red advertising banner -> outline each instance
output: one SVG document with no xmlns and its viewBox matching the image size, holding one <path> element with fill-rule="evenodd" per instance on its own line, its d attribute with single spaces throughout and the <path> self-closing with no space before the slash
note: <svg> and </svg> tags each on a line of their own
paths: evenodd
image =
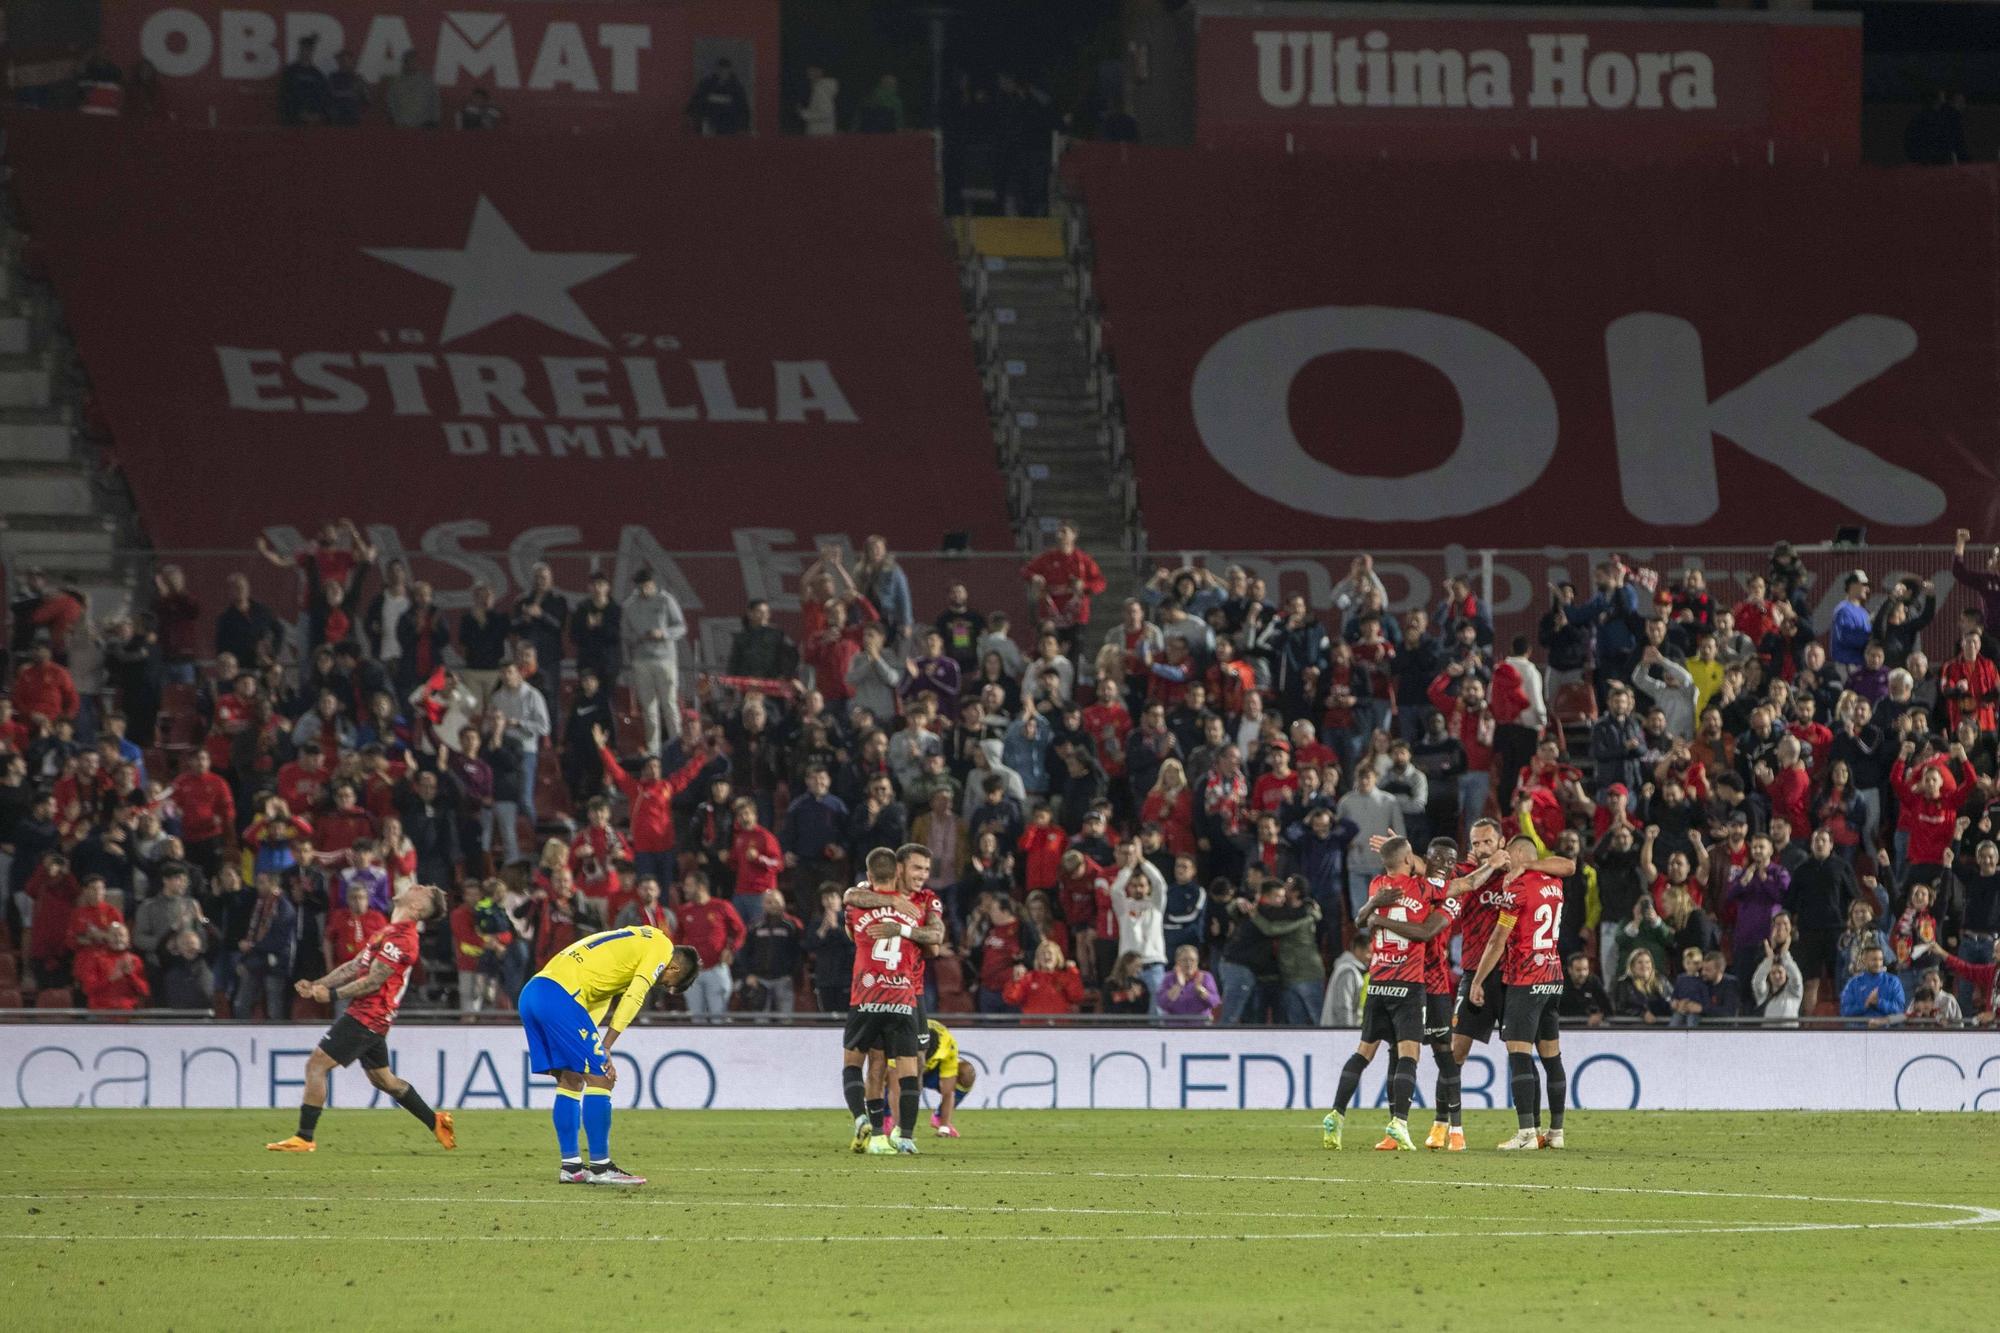
<svg viewBox="0 0 2000 1333">
<path fill-rule="evenodd" d="M 1623 547 L 1827 540 L 1844 525 L 1866 525 L 1872 541 L 1938 540 L 1960 524 L 1985 533 L 2000 525 L 2000 223 L 1994 171 L 1655 169 L 1365 164 L 1083 144 L 1065 162 L 1088 205 L 1109 348 L 1116 361 L 1147 525 L 1156 547 L 1382 549 L 1600 544 Z"/>
<path fill-rule="evenodd" d="M 779 21 L 777 0 L 611 0 L 605 3 L 424 0 L 120 0 L 103 6 L 102 42 L 109 57 L 129 71 L 142 58 L 159 71 L 162 111 L 186 123 L 273 124 L 278 116 L 278 75 L 306 36 L 316 38 L 316 63 L 330 74 L 338 51 L 351 52 L 359 75 L 377 90 L 402 70 L 405 54 L 414 50 L 449 108 L 462 104 L 474 86 L 485 88 L 515 126 L 554 129 L 663 129 L 678 126 L 695 85 L 719 56 L 729 57 L 750 93 L 755 129 L 776 132 L 779 106 Z"/>
<path fill-rule="evenodd" d="M 1859 14 L 1839 14 L 1397 5 L 1271 5 L 1217 1 L 1197 11 L 1197 142 L 1361 157 L 1616 161 L 1765 159 L 1852 162 L 1859 159 L 1862 46 Z"/>
<path fill-rule="evenodd" d="M 504 592 L 534 561 L 568 549 L 612 551 L 655 566 L 672 551 L 785 552 L 794 572 L 818 535 L 884 534 L 897 549 L 937 551 L 944 530 L 963 531 L 980 551 L 1012 547 L 1004 491 L 936 200 L 930 141 L 916 136 L 635 140 L 629 136 L 431 136 L 362 129 L 344 133 L 188 131 L 24 114 L 8 121 L 13 180 L 114 433 L 150 539 L 161 548 L 246 548 L 260 532 L 348 515 L 399 548 L 457 567 L 442 588 L 458 595 L 481 576 Z M 506 550 L 505 566 L 462 552 Z"/>
</svg>

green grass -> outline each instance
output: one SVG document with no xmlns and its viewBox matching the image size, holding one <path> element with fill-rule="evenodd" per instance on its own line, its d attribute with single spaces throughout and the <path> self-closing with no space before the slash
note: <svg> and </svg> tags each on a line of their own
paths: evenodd
<svg viewBox="0 0 2000 1333">
<path fill-rule="evenodd" d="M 1466 1155 L 1372 1153 L 1382 1114 L 1356 1112 L 1345 1153 L 1322 1151 L 1316 1114 L 1193 1112 L 972 1112 L 957 1143 L 923 1137 L 917 1159 L 852 1156 L 841 1113 L 620 1112 L 613 1134 L 616 1157 L 652 1183 L 631 1193 L 555 1185 L 552 1135 L 544 1113 L 476 1111 L 459 1116 L 461 1150 L 447 1155 L 402 1113 L 330 1111 L 315 1155 L 279 1157 L 261 1148 L 292 1129 L 288 1112 L 0 1111 L 0 1293 L 8 1329 L 588 1327 L 1131 1329 L 1356 1326 L 1422 1329 L 1732 1325 L 1905 1327 L 1917 1308 L 1933 1327 L 1979 1327 L 1991 1318 L 1993 1258 L 2000 1253 L 2000 1118 L 1973 1114 L 1574 1114 L 1565 1153 L 1496 1154 L 1509 1115 L 1472 1115 Z"/>
</svg>

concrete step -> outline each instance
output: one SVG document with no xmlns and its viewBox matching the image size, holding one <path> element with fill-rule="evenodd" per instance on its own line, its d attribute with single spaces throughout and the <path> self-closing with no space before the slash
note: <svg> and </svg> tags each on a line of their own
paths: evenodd
<svg viewBox="0 0 2000 1333">
<path fill-rule="evenodd" d="M 79 526 L 69 530 L 32 531 L 12 527 L 0 532 L 0 558 L 9 568 L 38 567 L 53 571 L 66 571 L 80 576 L 110 574 L 117 568 L 118 560 L 115 534 L 94 520 L 74 520 Z"/>
<path fill-rule="evenodd" d="M 67 424 L 57 423 L 26 424 L 0 422 L 0 461 L 41 464 L 66 462 L 72 458 L 72 430 Z"/>
<path fill-rule="evenodd" d="M 1012 386 L 1010 400 L 1015 410 L 1037 412 L 1045 417 L 1083 415 L 1094 418 L 1097 410 L 1095 398 L 1088 394 L 1077 393 L 1065 394 L 1038 393 L 1020 386 Z"/>
<path fill-rule="evenodd" d="M 78 470 L 0 462 L 0 493 L 5 495 L 5 511 L 10 515 L 56 515 L 88 517 L 96 514 L 96 497 L 89 477 Z"/>
<path fill-rule="evenodd" d="M 32 350 L 30 321 L 24 317 L 18 316 L 0 317 L 0 355 L 19 355 L 28 353 Z"/>
<path fill-rule="evenodd" d="M 1016 420 L 1023 430 L 1088 431 L 1094 432 L 1098 419 L 1094 407 L 1049 409 L 1026 408 L 1016 402 Z"/>
<path fill-rule="evenodd" d="M 50 405 L 51 378 L 48 370 L 44 368 L 25 370 L 0 369 L 0 407 L 44 408 Z"/>
<path fill-rule="evenodd" d="M 1088 400 L 1094 398 L 1087 373 L 1080 369 L 1081 356 L 1075 359 L 1076 365 L 1062 365 L 1044 361 L 1034 362 L 1018 359 L 1008 364 L 1020 367 L 1019 373 L 1009 370 L 1008 377 L 1011 391 L 1016 395 L 1046 395 Z"/>
</svg>

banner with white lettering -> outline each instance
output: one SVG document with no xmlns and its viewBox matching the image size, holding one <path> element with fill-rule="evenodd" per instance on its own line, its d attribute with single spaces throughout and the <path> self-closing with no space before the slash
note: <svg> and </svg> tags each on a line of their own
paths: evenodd
<svg viewBox="0 0 2000 1333">
<path fill-rule="evenodd" d="M 1862 47 L 1859 15 L 1822 13 L 1399 5 L 1270 5 L 1211 0 L 1197 10 L 1197 140 L 1204 146 L 1245 146 L 1356 157 L 1622 161 L 1778 159 L 1849 164 L 1859 158 Z"/>
<path fill-rule="evenodd" d="M 342 50 L 353 56 L 354 72 L 371 87 L 372 118 L 380 118 L 384 94 L 412 51 L 452 112 L 482 87 L 514 127 L 558 129 L 678 129 L 693 90 L 718 54 L 728 53 L 751 101 L 750 127 L 773 134 L 778 128 L 779 18 L 776 0 L 622 0 L 585 4 L 532 0 L 469 6 L 456 0 L 172 0 L 120 0 L 104 5 L 102 40 L 107 56 L 128 71 L 143 58 L 160 76 L 156 113 L 193 124 L 274 124 L 279 118 L 279 71 L 297 57 L 301 39 L 314 39 L 313 63 L 330 75 Z"/>
<path fill-rule="evenodd" d="M 1829 540 L 1840 526 L 1865 525 L 1870 542 L 1948 539 L 1955 525 L 1985 531 L 2000 517 L 2000 348 L 2000 218 L 1991 170 L 1926 174 L 1855 168 L 1620 168 L 1509 164 L 1400 165 L 1081 143 L 1065 162 L 1088 204 L 1109 348 L 1116 359 L 1147 523 L 1158 544 L 1392 550 L 1449 546 L 1748 544 Z"/>
<path fill-rule="evenodd" d="M 744 552 L 865 523 L 902 549 L 935 549 L 944 529 L 967 532 L 975 549 L 1011 548 L 1005 497 L 937 203 L 931 142 L 918 136 L 695 138 L 605 134 L 425 135 L 363 129 L 339 133 L 182 130 L 32 114 L 10 118 L 9 163 L 155 546 L 244 549 L 274 523 L 305 531 L 342 514 L 399 533 L 409 547 L 639 549 Z"/>
<path fill-rule="evenodd" d="M 1572 1105 L 1582 1110 L 2000 1110 L 2000 1034 L 1985 1032 L 1587 1031 L 1563 1034 Z M 1324 1110 L 1356 1034 L 1323 1029 L 966 1028 L 957 1031 L 962 1057 L 979 1072 L 965 1109 Z M 318 1027 L 226 1024 L 24 1024 L 0 1026 L 0 1107 L 289 1107 L 297 1104 L 305 1060 L 321 1032 Z M 618 1106 L 642 1109 L 839 1109 L 839 1033 L 835 1027 L 640 1027 L 627 1031 L 616 1048 Z M 513 1027 L 403 1024 L 390 1037 L 394 1068 L 440 1108 L 546 1109 L 555 1084 L 530 1072 L 523 1039 Z M 1477 1110 L 1510 1103 L 1505 1054 L 1495 1044 L 1475 1050 L 1464 1072 L 1465 1104 Z M 388 1105 L 355 1068 L 334 1073 L 331 1105 L 337 1108 Z M 1363 1080 L 1358 1106 L 1385 1104 L 1387 1057 L 1380 1057 Z M 1427 1054 L 1419 1071 L 1419 1104 L 1428 1096 L 1434 1073 Z"/>
</svg>

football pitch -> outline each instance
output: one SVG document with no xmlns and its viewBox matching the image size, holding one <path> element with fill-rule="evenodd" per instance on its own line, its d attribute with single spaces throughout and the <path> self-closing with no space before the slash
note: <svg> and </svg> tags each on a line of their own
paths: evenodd
<svg viewBox="0 0 2000 1333">
<path fill-rule="evenodd" d="M 1980 1114 L 1572 1113 L 1565 1152 L 1495 1153 L 1513 1120 L 1506 1112 L 1468 1115 L 1469 1153 L 1374 1153 L 1381 1112 L 1351 1115 L 1346 1152 L 1321 1149 L 1317 1113 L 968 1112 L 960 1141 L 922 1137 L 917 1158 L 853 1156 L 841 1112 L 619 1112 L 614 1156 L 651 1182 L 633 1191 L 556 1184 L 549 1120 L 543 1112 L 462 1112 L 458 1152 L 446 1153 L 402 1113 L 329 1111 L 313 1156 L 269 1155 L 261 1146 L 292 1131 L 290 1111 L 0 1111 L 0 1260 L 8 1329 L 591 1327 L 1128 1329 L 1294 1327 L 1503 1328 L 1736 1325 L 1904 1327 L 1913 1308 L 1939 1327 L 1979 1327 L 1992 1317 L 1992 1267 L 2000 1249 L 2000 1118 Z"/>
</svg>

